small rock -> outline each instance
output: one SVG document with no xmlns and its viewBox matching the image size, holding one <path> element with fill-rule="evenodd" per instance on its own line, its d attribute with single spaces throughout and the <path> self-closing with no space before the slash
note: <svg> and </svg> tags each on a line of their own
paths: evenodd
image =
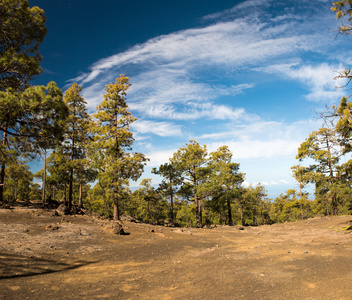
<svg viewBox="0 0 352 300">
<path fill-rule="evenodd" d="M 63 204 L 61 204 L 57 209 L 57 210 L 65 215 L 68 215 L 70 212 L 67 206 Z"/>
<path fill-rule="evenodd" d="M 305 250 L 304 253 L 308 253 L 308 250 Z"/>
<path fill-rule="evenodd" d="M 113 233 L 116 234 L 123 235 L 124 233 L 123 227 L 122 226 L 119 222 L 115 222 L 113 225 Z"/>
<path fill-rule="evenodd" d="M 258 275 L 261 277 L 265 277 L 265 275 L 263 274 Z"/>
</svg>

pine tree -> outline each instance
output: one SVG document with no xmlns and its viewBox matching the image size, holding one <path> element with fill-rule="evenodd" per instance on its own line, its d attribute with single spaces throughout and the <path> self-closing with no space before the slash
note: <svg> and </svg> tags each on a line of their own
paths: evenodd
<svg viewBox="0 0 352 300">
<path fill-rule="evenodd" d="M 175 165 L 171 163 L 166 163 L 162 165 L 157 169 L 155 168 L 152 169 L 152 173 L 163 176 L 163 179 L 159 186 L 158 191 L 170 199 L 170 219 L 172 225 L 175 221 L 174 206 L 174 197 L 178 190 L 181 183 L 183 179 L 181 175 L 181 172 L 177 169 Z"/>
<path fill-rule="evenodd" d="M 198 191 L 199 187 L 202 177 L 199 171 L 205 166 L 206 162 L 207 151 L 205 145 L 201 146 L 195 140 L 190 140 L 190 144 L 185 144 L 185 146 L 180 148 L 173 156 L 170 160 L 182 174 L 184 179 L 183 182 L 183 191 L 187 190 L 190 194 L 190 198 L 194 201 L 196 209 L 196 226 L 201 229 L 202 225 L 202 198 L 198 195 Z"/>
<path fill-rule="evenodd" d="M 129 125 L 138 119 L 133 117 L 129 111 L 126 101 L 126 92 L 130 86 L 129 78 L 121 74 L 113 83 L 106 85 L 104 99 L 102 103 L 97 108 L 97 112 L 94 116 L 96 120 L 94 143 L 96 160 L 96 166 L 100 172 L 98 178 L 108 184 L 112 190 L 114 207 L 114 220 L 116 221 L 120 219 L 119 206 L 119 200 L 122 196 L 125 188 L 129 183 L 129 179 L 136 180 L 141 176 L 147 158 L 142 153 L 131 153 L 133 141 L 134 141 Z"/>
<path fill-rule="evenodd" d="M 69 111 L 69 115 L 66 121 L 64 151 L 70 158 L 67 164 L 70 176 L 69 181 L 69 188 L 68 207 L 71 208 L 73 201 L 73 190 L 74 172 L 78 175 L 79 182 L 82 182 L 83 178 L 84 161 L 86 152 L 86 145 L 88 137 L 88 128 L 90 119 L 86 107 L 86 103 L 80 93 L 82 88 L 75 82 L 65 93 L 64 97 L 64 101 L 67 106 Z M 82 199 L 80 199 L 80 205 L 82 205 Z"/>
</svg>

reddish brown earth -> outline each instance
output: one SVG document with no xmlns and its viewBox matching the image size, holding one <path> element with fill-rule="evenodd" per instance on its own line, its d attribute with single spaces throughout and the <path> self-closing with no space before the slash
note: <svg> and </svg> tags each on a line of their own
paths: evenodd
<svg viewBox="0 0 352 300">
<path fill-rule="evenodd" d="M 243 231 L 236 227 L 220 227 L 212 229 L 181 229 L 124 222 L 124 229 L 130 235 L 114 235 L 110 230 L 110 222 L 87 216 L 55 216 L 52 210 L 16 207 L 15 209 L 0 209 L 0 299 L 352 299 L 352 235 L 342 227 L 352 225 L 352 216 L 325 218 L 319 217 L 299 222 L 255 227 L 245 227 Z"/>
</svg>

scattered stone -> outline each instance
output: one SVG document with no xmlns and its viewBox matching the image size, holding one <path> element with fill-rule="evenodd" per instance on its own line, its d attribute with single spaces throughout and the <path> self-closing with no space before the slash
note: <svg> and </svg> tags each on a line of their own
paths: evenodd
<svg viewBox="0 0 352 300">
<path fill-rule="evenodd" d="M 265 275 L 263 274 L 258 275 L 261 277 L 265 277 Z"/>
<path fill-rule="evenodd" d="M 122 225 L 118 222 L 114 222 L 113 227 L 112 233 L 113 232 L 115 234 L 123 235 L 124 233 L 124 231 Z"/>
<path fill-rule="evenodd" d="M 154 233 L 155 232 L 154 229 L 149 229 L 148 232 L 150 232 Z"/>
<path fill-rule="evenodd" d="M 70 212 L 67 206 L 63 204 L 61 204 L 57 209 L 59 212 L 65 215 L 68 215 Z"/>
<path fill-rule="evenodd" d="M 305 250 L 304 253 L 308 253 L 308 250 Z"/>
</svg>

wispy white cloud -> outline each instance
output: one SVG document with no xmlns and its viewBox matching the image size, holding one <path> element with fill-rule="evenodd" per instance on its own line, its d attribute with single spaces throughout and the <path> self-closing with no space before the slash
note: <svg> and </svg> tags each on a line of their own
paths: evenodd
<svg viewBox="0 0 352 300">
<path fill-rule="evenodd" d="M 212 104 L 219 96 L 230 95 L 235 96 L 255 86 L 254 82 L 249 83 L 237 82 L 226 85 L 214 84 L 214 79 L 211 75 L 215 66 L 218 73 L 225 73 L 227 78 L 234 78 L 234 74 L 238 71 L 249 70 L 254 71 L 257 66 L 271 65 L 272 61 L 278 61 L 296 56 L 300 51 L 316 51 L 317 46 L 327 43 L 308 26 L 316 22 L 318 18 L 310 15 L 309 22 L 305 22 L 292 12 L 276 16 L 268 14 L 266 10 L 270 5 L 274 5 L 276 1 L 266 1 L 250 0 L 242 3 L 229 10 L 204 18 L 212 23 L 201 27 L 184 30 L 153 38 L 141 44 L 136 45 L 125 51 L 99 60 L 90 67 L 90 71 L 75 78 L 83 87 L 83 93 L 87 100 L 90 107 L 95 107 L 99 102 L 103 93 L 104 85 L 111 81 L 123 70 L 131 75 L 132 88 L 129 96 L 131 109 L 144 112 L 145 117 L 158 118 L 164 115 L 168 118 L 189 120 L 211 115 L 215 118 L 221 115 L 223 120 L 226 116 L 231 117 L 238 112 L 236 108 L 228 108 L 224 114 L 218 113 L 226 107 Z M 315 85 L 316 89 L 308 96 L 310 99 L 330 96 L 325 83 Z M 291 69 L 290 78 L 297 80 L 307 80 L 313 82 L 316 77 L 313 73 L 308 77 L 304 78 L 305 70 L 297 70 Z M 214 109 L 214 114 L 197 103 L 205 103 Z M 252 14 L 244 13 L 246 7 L 251 7 Z M 205 75 L 206 79 L 198 80 Z M 266 71 L 270 71 L 269 66 Z"/>
<path fill-rule="evenodd" d="M 336 101 L 337 98 L 343 96 L 343 90 L 336 91 L 336 86 L 341 86 L 345 83 L 341 80 L 334 80 L 334 78 L 337 74 L 337 70 L 343 69 L 342 65 L 331 65 L 326 63 L 322 63 L 315 65 L 307 65 L 297 62 L 291 63 L 279 64 L 256 68 L 260 71 L 279 76 L 283 76 L 287 79 L 293 79 L 298 81 L 305 85 L 310 91 L 306 96 L 307 99 L 313 101 L 320 101 L 324 102 L 329 101 Z"/>
<path fill-rule="evenodd" d="M 151 133 L 162 137 L 173 136 L 178 136 L 182 134 L 182 126 L 173 124 L 166 122 L 157 122 L 146 120 L 138 120 L 138 121 L 134 123 L 131 125 L 131 129 L 138 134 L 142 134 Z"/>
</svg>

